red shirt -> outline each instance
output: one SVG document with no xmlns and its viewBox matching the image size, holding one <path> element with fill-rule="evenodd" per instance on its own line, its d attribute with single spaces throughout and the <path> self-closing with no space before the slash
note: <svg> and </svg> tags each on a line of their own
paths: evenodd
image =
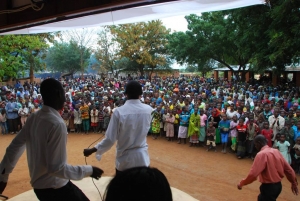
<svg viewBox="0 0 300 201">
<path fill-rule="evenodd" d="M 284 176 L 285 175 L 292 185 L 297 185 L 296 176 L 294 171 L 291 167 L 286 161 L 283 157 L 281 153 L 276 149 L 271 148 L 266 145 L 265 145 L 256 156 L 254 160 L 253 164 L 248 175 L 246 179 L 243 179 L 240 183 L 241 187 L 251 183 L 256 180 L 258 176 L 261 183 L 276 183 L 281 181 Z"/>
<path fill-rule="evenodd" d="M 269 147 L 272 147 L 272 138 L 273 130 L 271 129 L 268 130 L 264 129 L 261 131 L 262 136 L 263 135 L 264 135 L 268 142 L 267 143 Z"/>
</svg>

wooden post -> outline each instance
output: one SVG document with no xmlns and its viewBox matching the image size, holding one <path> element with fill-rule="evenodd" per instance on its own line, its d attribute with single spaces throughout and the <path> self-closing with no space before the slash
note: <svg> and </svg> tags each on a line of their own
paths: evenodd
<svg viewBox="0 0 300 201">
<path fill-rule="evenodd" d="M 224 79 L 228 79 L 228 71 L 224 71 Z"/>
<path fill-rule="evenodd" d="M 232 74 L 233 76 L 232 71 L 228 71 L 228 81 L 231 81 L 232 79 Z"/>
<path fill-rule="evenodd" d="M 214 80 L 217 81 L 218 81 L 219 75 L 219 71 L 214 70 Z"/>
<path fill-rule="evenodd" d="M 272 82 L 273 86 L 276 86 L 278 83 L 278 76 L 276 74 L 272 73 L 271 72 L 272 76 Z"/>
</svg>

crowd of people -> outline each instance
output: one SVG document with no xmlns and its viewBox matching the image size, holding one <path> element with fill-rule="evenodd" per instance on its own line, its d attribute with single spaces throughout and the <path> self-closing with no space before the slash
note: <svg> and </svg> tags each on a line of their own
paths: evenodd
<svg viewBox="0 0 300 201">
<path fill-rule="evenodd" d="M 248 83 L 236 80 L 230 81 L 223 79 L 217 80 L 197 76 L 189 77 L 156 77 L 151 80 L 129 77 L 117 79 L 111 78 L 98 78 L 92 77 L 84 77 L 60 79 L 66 93 L 66 102 L 61 111 L 61 115 L 69 132 L 77 132 L 84 135 L 90 132 L 99 133 L 104 133 L 108 126 L 114 109 L 123 105 L 126 100 L 124 93 L 127 82 L 132 79 L 136 80 L 142 85 L 143 91 L 140 101 L 153 107 L 151 125 L 149 133 L 153 138 L 164 137 L 170 142 L 175 141 L 179 144 L 189 143 L 191 147 L 195 146 L 206 147 L 207 151 L 220 151 L 225 154 L 229 152 L 236 153 L 237 158 L 241 159 L 246 157 L 254 159 L 256 151 L 253 141 L 256 135 L 261 134 L 265 136 L 268 141 L 268 146 L 278 149 L 296 172 L 300 173 L 299 165 L 300 161 L 300 104 L 299 89 L 291 84 L 285 83 L 274 86 L 268 82 L 252 80 Z M 42 107 L 43 101 L 39 91 L 40 83 L 23 83 L 17 82 L 14 86 L 1 86 L 1 105 L 0 118 L 2 134 L 16 134 L 26 123 L 27 117 Z"/>
</svg>

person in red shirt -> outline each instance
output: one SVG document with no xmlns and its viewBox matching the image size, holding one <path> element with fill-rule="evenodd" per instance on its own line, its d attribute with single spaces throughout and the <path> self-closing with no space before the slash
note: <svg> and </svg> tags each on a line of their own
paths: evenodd
<svg viewBox="0 0 300 201">
<path fill-rule="evenodd" d="M 261 132 L 261 133 L 267 140 L 267 144 L 269 147 L 273 147 L 272 146 L 273 130 L 269 128 L 269 124 L 267 121 L 263 123 L 264 130 L 263 128 Z"/>
<path fill-rule="evenodd" d="M 260 152 L 256 156 L 254 160 L 253 164 L 247 177 L 241 180 L 237 187 L 240 191 L 244 185 L 245 186 L 255 181 L 259 176 L 259 181 L 262 183 L 260 187 L 260 193 L 258 196 L 258 201 L 275 201 L 281 192 L 282 188 L 281 181 L 285 174 L 291 185 L 291 189 L 294 195 L 298 195 L 298 185 L 295 173 L 291 167 L 286 161 L 283 157 L 281 153 L 276 149 L 270 148 L 267 144 L 267 139 L 262 135 L 257 135 L 254 140 L 255 147 Z"/>
</svg>

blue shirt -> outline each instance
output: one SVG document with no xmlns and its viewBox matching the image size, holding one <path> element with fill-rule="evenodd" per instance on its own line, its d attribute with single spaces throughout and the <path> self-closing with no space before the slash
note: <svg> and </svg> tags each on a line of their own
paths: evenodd
<svg viewBox="0 0 300 201">
<path fill-rule="evenodd" d="M 226 128 L 229 130 L 225 132 L 223 131 L 221 130 L 223 129 L 220 129 L 220 133 L 224 133 L 225 134 L 229 133 L 230 123 L 230 121 L 229 120 L 223 121 L 225 120 L 221 120 L 219 123 L 219 128 L 223 127 L 222 128 Z"/>
<path fill-rule="evenodd" d="M 182 112 L 180 115 L 180 126 L 183 126 L 188 127 L 189 123 L 189 119 L 190 117 L 189 112 Z"/>
<path fill-rule="evenodd" d="M 300 130 L 297 130 L 299 129 L 295 126 L 292 127 L 294 131 L 294 140 L 295 142 L 297 138 L 300 137 Z"/>
<path fill-rule="evenodd" d="M 7 119 L 14 119 L 18 118 L 18 106 L 16 102 L 8 102 L 5 108 L 7 113 Z"/>
</svg>

